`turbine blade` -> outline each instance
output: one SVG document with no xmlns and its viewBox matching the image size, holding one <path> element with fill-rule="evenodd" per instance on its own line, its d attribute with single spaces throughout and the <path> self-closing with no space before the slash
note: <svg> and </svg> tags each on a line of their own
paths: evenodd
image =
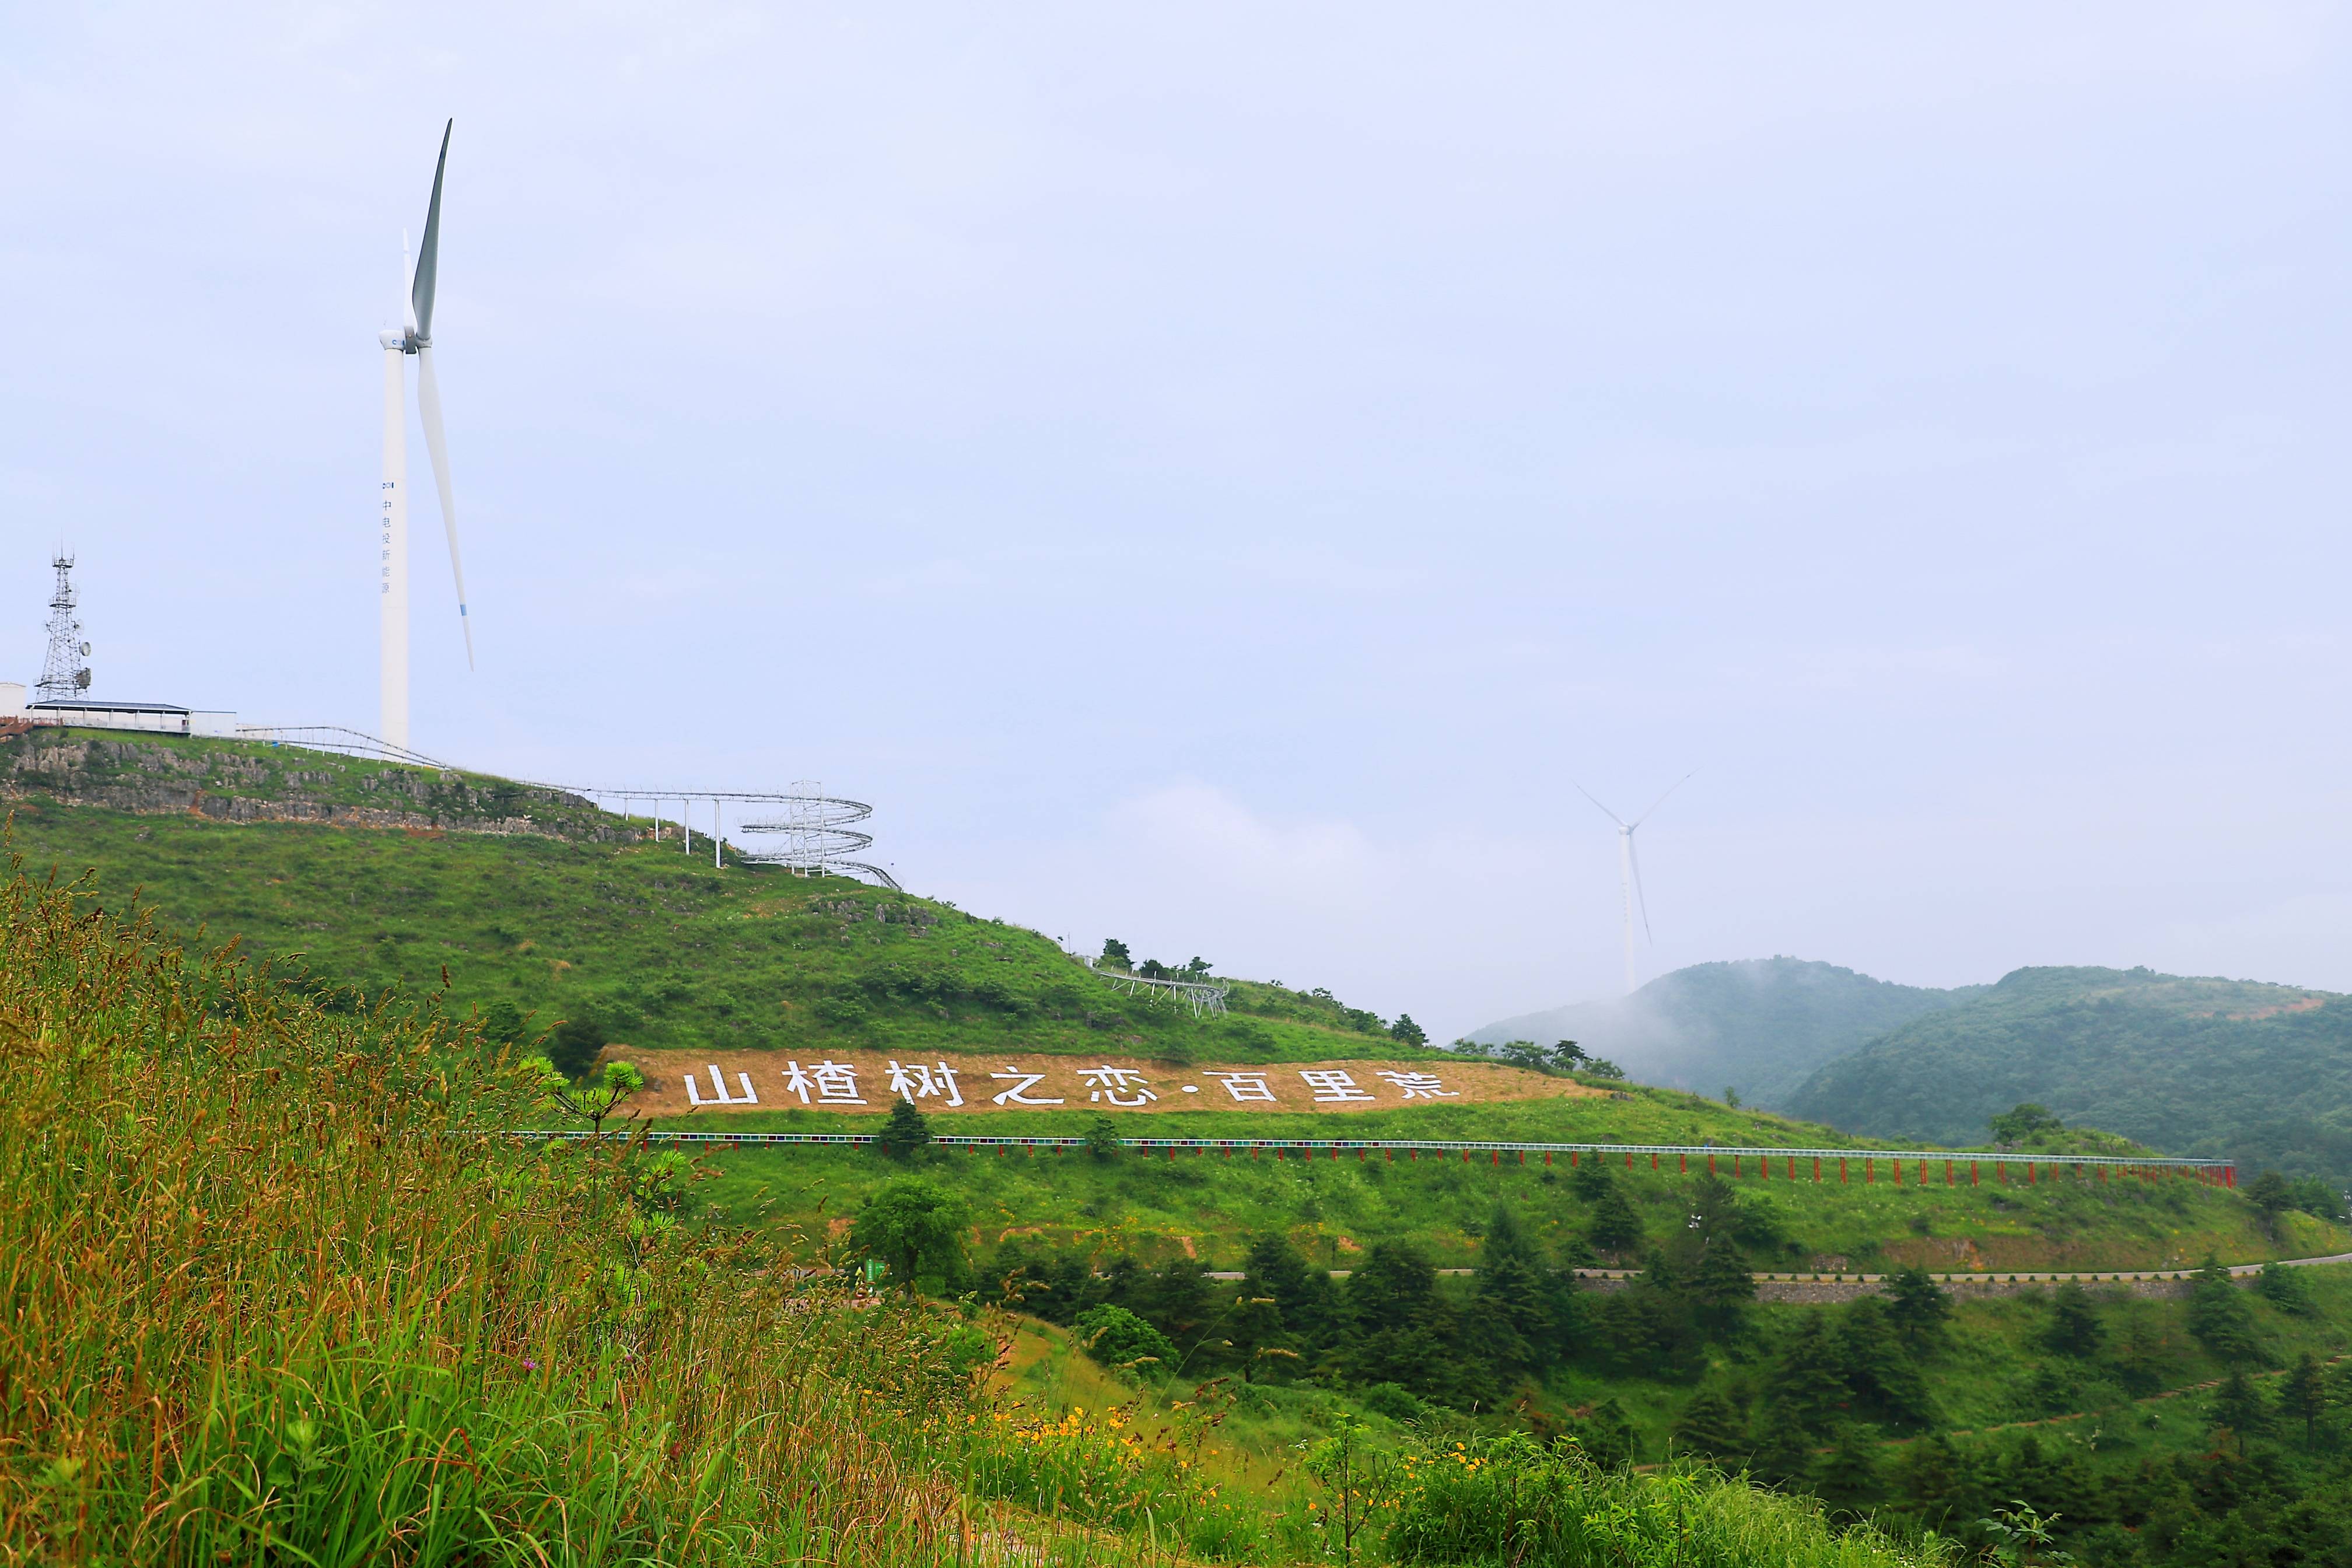
<svg viewBox="0 0 2352 1568">
<path fill-rule="evenodd" d="M 418 348 L 420 414 L 444 521 L 470 671 L 475 667 L 448 464 L 439 395 L 430 343 L 425 341 Z"/>
<path fill-rule="evenodd" d="M 411 297 L 416 336 L 429 342 L 437 269 L 437 239 L 444 175 L 449 140 L 455 125 L 453 118 L 446 127 L 417 260 Z"/>
<path fill-rule="evenodd" d="M 1695 771 L 1685 775 L 1672 785 L 1646 810 L 1630 826 L 1637 827 L 1659 808 L 1680 786 L 1695 774 Z"/>
<path fill-rule="evenodd" d="M 1625 841 L 1636 902 L 1641 913 L 1645 939 L 1655 944 L 1646 910 L 1646 901 L 1638 864 L 1638 855 L 1633 832 L 1630 828 L 1625 831 Z"/>
<path fill-rule="evenodd" d="M 1604 805 L 1579 784 L 1574 785 L 1579 791 L 1582 795 L 1614 823 L 1622 828 L 1627 825 Z"/>
</svg>

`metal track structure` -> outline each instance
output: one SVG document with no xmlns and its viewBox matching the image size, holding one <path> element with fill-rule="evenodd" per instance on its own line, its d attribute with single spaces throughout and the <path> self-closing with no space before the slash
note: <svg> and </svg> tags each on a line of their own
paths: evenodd
<svg viewBox="0 0 2352 1568">
<path fill-rule="evenodd" d="M 1533 1153 L 1547 1166 L 1561 1158 L 1573 1166 L 1585 1158 L 1622 1160 L 1629 1172 L 1643 1155 L 1653 1172 L 1665 1172 L 1671 1156 L 1674 1174 L 1690 1174 L 1694 1159 L 1704 1163 L 1706 1173 L 1738 1178 L 1874 1184 L 1882 1178 L 1895 1185 L 1979 1185 L 1989 1167 L 1997 1184 L 2034 1184 L 2065 1172 L 2079 1180 L 2113 1180 L 2117 1173 L 2152 1180 L 2167 1174 L 2235 1187 L 2233 1162 L 2188 1157 L 2066 1155 L 1924 1150 L 1789 1148 L 1465 1140 L 1127 1137 L 1116 1141 L 1123 1148 L 1172 1158 L 1180 1153 L 1339 1159 L 1349 1153 L 1365 1161 L 1371 1152 L 1472 1163 L 1482 1153 L 1491 1165 L 1525 1164 Z M 642 1138 L 652 1144 L 707 1147 L 867 1146 L 878 1134 L 856 1132 L 696 1132 L 638 1129 L 606 1131 L 604 1138 Z M 931 1143 L 943 1148 L 1066 1153 L 1093 1146 L 1082 1137 L 935 1134 Z M 575 1130 L 512 1131 L 509 1136 L 525 1140 L 585 1140 L 600 1134 Z M 2021 1184 L 2011 1184 L 2011 1171 L 2024 1171 Z"/>
<path fill-rule="evenodd" d="M 738 833 L 781 840 L 772 847 L 740 849 L 746 862 L 781 866 L 803 876 L 848 870 L 868 876 L 895 891 L 904 891 L 889 873 L 871 864 L 848 858 L 872 847 L 873 836 L 855 830 L 854 825 L 870 818 L 872 807 L 866 803 L 826 795 L 817 781 L 794 781 L 786 795 L 779 797 L 786 808 L 781 816 L 740 823 Z"/>
<path fill-rule="evenodd" d="M 868 803 L 821 795 L 819 785 L 802 780 L 779 792 L 567 784 L 517 778 L 508 782 L 578 795 L 606 811 L 632 818 L 640 802 L 646 806 L 656 843 L 673 826 L 683 850 L 693 852 L 692 807 L 709 803 L 711 828 L 705 834 L 718 865 L 727 838 L 722 816 L 724 808 L 782 808 L 781 817 L 761 810 L 764 819 L 738 823 L 737 835 L 782 835 L 786 842 L 778 848 L 750 848 L 737 841 L 737 858 L 746 864 L 782 865 L 803 875 L 841 875 L 864 879 L 898 893 L 905 889 L 884 868 L 849 857 L 872 847 L 874 837 L 850 828 L 871 816 L 874 807 Z M 238 738 L 341 753 L 443 772 L 458 772 L 456 766 L 360 731 L 331 725 L 239 726 Z M 674 820 L 658 813 L 672 801 L 681 808 Z"/>
<path fill-rule="evenodd" d="M 1132 995 L 1145 995 L 1187 1005 L 1193 1017 L 1227 1014 L 1226 999 L 1231 987 L 1210 982 L 1165 980 L 1147 977 L 1127 972 L 1099 968 L 1093 958 L 1081 955 L 1081 962 L 1099 978 Z"/>
</svg>

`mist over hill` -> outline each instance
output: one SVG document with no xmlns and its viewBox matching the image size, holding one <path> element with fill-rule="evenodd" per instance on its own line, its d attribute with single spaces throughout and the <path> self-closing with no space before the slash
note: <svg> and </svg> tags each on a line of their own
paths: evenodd
<svg viewBox="0 0 2352 1568">
<path fill-rule="evenodd" d="M 2024 1100 L 2039 1101 L 2069 1121 L 2085 1121 L 2174 1153 L 2233 1156 L 2242 1166 L 2352 1181 L 2352 998 L 2301 987 L 2086 967 L 2020 969 L 1962 1004 L 1916 1018 L 1849 1057 L 1824 1064 L 1790 1099 L 1785 1110 L 1870 1135 L 1959 1142 L 1983 1138 L 1988 1117 Z"/>
<path fill-rule="evenodd" d="M 1728 1086 L 1755 1104 L 1776 1109 L 1785 1104 L 1817 1069 L 1924 1016 L 1956 1005 L 1987 988 L 1979 986 L 1944 990 L 1900 985 L 1824 963 L 1778 956 L 1769 959 L 1701 963 L 1662 975 L 1627 997 L 1589 1001 L 1500 1020 L 1466 1037 L 1475 1042 L 1577 1040 L 1593 1054 L 1615 1061 L 1636 1079 L 1716 1095 Z"/>
</svg>

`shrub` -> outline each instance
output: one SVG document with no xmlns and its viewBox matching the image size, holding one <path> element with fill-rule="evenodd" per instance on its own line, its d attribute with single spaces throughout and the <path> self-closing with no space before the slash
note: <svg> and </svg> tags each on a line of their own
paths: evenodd
<svg viewBox="0 0 2352 1568">
<path fill-rule="evenodd" d="M 1073 1328 L 1080 1347 L 1094 1360 L 1109 1370 L 1145 1378 L 1162 1376 L 1173 1370 L 1177 1354 L 1168 1339 L 1139 1316 L 1123 1307 L 1105 1303 L 1089 1309 L 1078 1317 Z"/>
<path fill-rule="evenodd" d="M 1511 1434 L 1419 1451 L 1410 1458 L 1390 1534 L 1390 1546 L 1402 1563 L 1513 1563 L 1530 1568 L 1897 1568 L 1918 1562 L 1871 1530 L 1835 1531 L 1812 1499 L 1762 1492 L 1703 1468 L 1678 1466 L 1654 1476 L 1595 1467 L 1571 1440 L 1541 1447 L 1524 1435 Z"/>
<path fill-rule="evenodd" d="M 565 1079 L 577 1081 L 585 1074 L 606 1042 L 604 1025 L 591 1015 L 584 1014 L 560 1021 L 548 1040 L 547 1058 Z"/>
</svg>

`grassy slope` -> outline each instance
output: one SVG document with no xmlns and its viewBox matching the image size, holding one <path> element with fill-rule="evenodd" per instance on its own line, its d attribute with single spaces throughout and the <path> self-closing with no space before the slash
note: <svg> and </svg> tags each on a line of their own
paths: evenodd
<svg viewBox="0 0 2352 1568">
<path fill-rule="evenodd" d="M 1799 1112 L 1874 1133 L 1938 1140 L 1977 1135 L 1990 1115 L 2023 1100 L 2040 1101 L 2068 1120 L 2083 1120 L 2179 1152 L 2231 1156 L 2249 1166 L 2352 1182 L 2352 999 L 2294 988 L 2111 970 L 2047 968 L 2021 970 L 1962 1006 L 1925 1016 L 1816 1075 L 1792 1102 Z"/>
<path fill-rule="evenodd" d="M 1472 1033 L 1475 1041 L 1572 1038 L 1648 1080 L 1713 1093 L 1727 1084 L 1754 1103 L 1781 1109 L 1813 1071 L 1918 1017 L 1955 1005 L 1985 987 L 1948 991 L 1911 987 L 1878 980 L 1830 963 L 1780 958 L 1689 965 L 1652 981 L 1630 996 L 1587 1002 L 1500 1021 Z"/>
<path fill-rule="evenodd" d="M 1590 1217 L 1562 1170 L 1441 1161 L 1276 1161 L 1196 1157 L 940 1154 L 922 1168 L 969 1202 L 983 1249 L 1008 1234 L 1157 1259 L 1190 1247 L 1213 1265 L 1233 1267 L 1252 1235 L 1284 1234 L 1331 1267 L 1345 1267 L 1355 1247 L 1406 1238 L 1425 1247 L 1443 1267 L 1475 1267 L 1480 1237 L 1498 1205 L 1512 1207 L 1534 1235 L 1555 1245 L 1582 1235 Z M 2195 1267 L 2210 1251 L 2235 1262 L 2352 1250 L 2352 1237 L 2303 1215 L 2286 1215 L 2273 1236 L 2242 1197 L 2183 1182 L 1962 1188 L 1893 1186 L 1885 1176 L 1864 1187 L 1857 1163 L 1851 1184 L 1747 1181 L 1743 1190 L 1775 1216 L 1785 1243 L 1757 1257 L 1759 1268 L 1870 1270 L 1887 1264 L 2007 1270 Z M 904 1168 L 866 1150 L 745 1150 L 713 1155 L 707 1194 L 740 1220 L 805 1226 L 850 1214 Z M 1624 1184 L 1650 1237 L 1662 1237 L 1681 1221 L 1686 1179 L 1638 1167 Z"/>
<path fill-rule="evenodd" d="M 1206 1021 L 1116 993 L 1036 933 L 853 883 L 728 866 L 635 840 L 596 842 L 611 817 L 560 804 L 525 803 L 569 837 L 372 830 L 294 823 L 244 824 L 61 805 L 36 791 L 16 805 L 15 846 L 33 868 L 90 868 L 100 895 L 120 904 L 134 887 L 172 923 L 268 953 L 298 953 L 322 983 L 433 993 L 447 975 L 452 1011 L 507 999 L 551 1020 L 582 1012 L 606 1021 L 614 1037 L 651 1044 L 1105 1051 L 1300 1059 L 1365 1053 L 1373 1044 L 1332 1001 L 1255 983 L 1235 983 L 1236 1017 Z M 1223 1248 L 1244 1231 L 1303 1227 L 1319 1237 L 1422 1234 L 1452 1258 L 1467 1257 L 1492 1173 L 1453 1171 L 1418 1190 L 1373 1173 L 1133 1173 L 1131 1195 L 1105 1192 L 1093 1175 L 963 1172 L 982 1215 L 1006 1212 L 1063 1234 L 1121 1225 L 1159 1247 L 1189 1234 Z M 1938 1199 L 1927 1237 L 1899 1232 L 1929 1200 L 1858 1188 L 1835 1200 L 1772 1189 L 1790 1209 L 1790 1267 L 1817 1256 L 1866 1258 L 1938 1242 L 2017 1268 L 2073 1258 L 2087 1268 L 2160 1263 L 2211 1247 L 2238 1260 L 2269 1254 L 2235 1201 L 2211 1197 L 2188 1220 L 2155 1225 L 2126 1205 L 2049 1228 L 1993 1208 L 1990 1195 Z M 1670 1091 L 1634 1089 L 1627 1100 L 1381 1112 L 1348 1120 L 1347 1131 L 1412 1136 L 1832 1146 L 1856 1140 Z M 169 756 L 205 763 L 204 786 L 242 799 L 404 803 L 457 819 L 509 813 L 495 780 L 419 783 L 413 773 L 320 753 L 216 742 L 172 742 Z M 735 1211 L 839 1215 L 872 1185 L 872 1166 L 854 1155 L 727 1155 L 719 1189 Z M 1147 1131 L 1299 1135 L 1297 1120 L 1198 1113 L 1153 1117 Z M 192 775 L 148 763 L 84 765 L 79 793 Z M 1087 1116 L 974 1117 L 962 1130 L 1076 1131 Z M 729 1126 L 833 1126 L 822 1116 L 799 1111 L 740 1118 Z M 1675 1200 L 1664 1185 L 1640 1196 L 1662 1225 Z"/>
<path fill-rule="evenodd" d="M 981 1386 L 992 1338 L 955 1313 L 908 1303 L 853 1309 L 835 1286 L 781 1268 L 757 1239 L 667 1221 L 657 1174 L 615 1145 L 590 1151 L 442 1134 L 513 1115 L 524 1090 L 436 1021 L 334 1015 L 217 963 L 201 966 L 89 918 L 85 902 L 16 882 L 0 889 L 0 1561 L 488 1564 L 824 1563 L 1099 1564 L 1328 1560 L 1322 1531 L 1289 1487 L 1203 1485 L 1229 1469 L 1186 1463 L 1185 1422 L 1171 1406 L 1148 1437 L 1115 1417 L 1047 1419 Z M 1576 1542 L 1542 1559 L 1567 1568 L 1624 1560 L 1582 1521 L 1622 1517 L 1654 1529 L 1687 1568 L 1925 1565 L 1869 1535 L 1832 1531 L 1811 1508 L 1706 1474 L 1651 1479 L 1551 1461 L 1556 1482 L 1531 1521 Z M 1493 1498 L 1495 1534 L 1512 1533 L 1530 1506 L 1517 1491 Z M 1303 1441 L 1329 1432 L 1328 1410 L 1297 1425 Z"/>
<path fill-rule="evenodd" d="M 1291 1059 L 1363 1055 L 1376 1038 L 1383 1054 L 1410 1055 L 1336 1002 L 1256 983 L 1234 983 L 1234 1017 L 1198 1022 L 1167 1005 L 1123 995 L 1036 932 L 853 882 L 731 864 L 721 870 L 675 845 L 588 838 L 621 830 L 615 818 L 583 807 L 536 804 L 533 814 L 572 837 L 352 828 L 292 822 L 224 824 L 184 811 L 156 815 L 58 803 L 50 774 L 18 770 L 13 844 L 30 869 L 71 879 L 88 870 L 102 900 L 121 906 L 136 889 L 173 928 L 273 955 L 297 954 L 323 984 L 431 994 L 446 980 L 454 1009 L 509 1000 L 548 1026 L 562 1016 L 593 1016 L 611 1038 L 646 1046 L 1110 1050 Z M 468 778 L 413 795 L 414 771 L 314 752 L 228 742 L 170 742 L 138 749 L 208 765 L 204 773 L 99 758 L 72 775 L 75 793 L 89 796 L 190 780 L 233 799 L 404 808 L 462 823 L 498 816 L 501 781 Z"/>
</svg>

